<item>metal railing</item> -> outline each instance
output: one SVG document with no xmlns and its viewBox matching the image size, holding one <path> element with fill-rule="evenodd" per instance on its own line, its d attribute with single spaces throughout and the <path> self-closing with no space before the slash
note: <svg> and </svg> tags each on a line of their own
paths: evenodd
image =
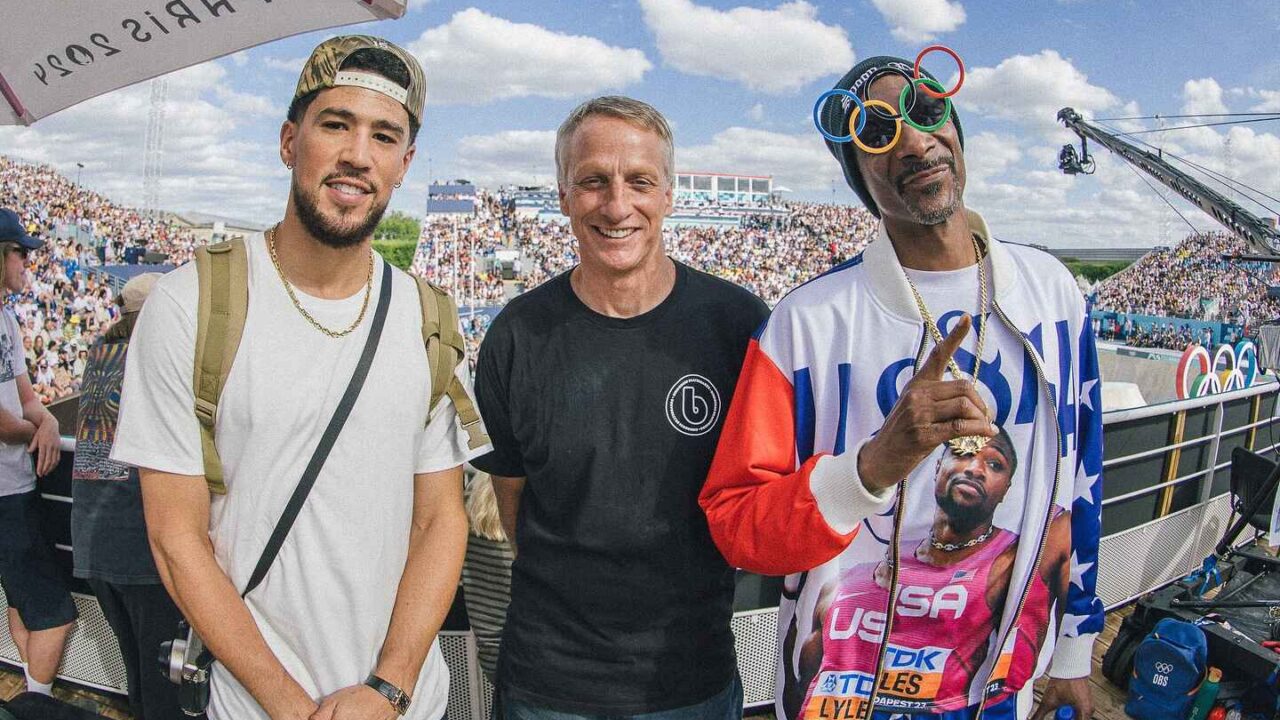
<svg viewBox="0 0 1280 720">
<path fill-rule="evenodd" d="M 1259 429 L 1280 421 L 1280 383 L 1268 382 L 1232 392 L 1106 413 L 1103 420 L 1106 447 L 1115 448 L 1130 442 L 1140 445 L 1131 452 L 1104 458 L 1103 525 L 1112 529 L 1101 539 L 1098 592 L 1110 610 L 1181 577 L 1200 566 L 1229 525 L 1232 509 L 1228 488 L 1217 482 L 1219 472 L 1231 468 L 1230 450 L 1239 446 L 1258 453 L 1268 453 L 1280 447 L 1272 433 L 1261 443 Z M 1154 465 L 1158 463 L 1159 471 L 1151 483 Z M 1124 482 L 1126 473 L 1135 473 L 1130 482 Z M 1109 487 L 1124 488 L 1108 495 Z M 1164 442 L 1150 440 L 1154 437 L 1165 437 Z"/>
</svg>

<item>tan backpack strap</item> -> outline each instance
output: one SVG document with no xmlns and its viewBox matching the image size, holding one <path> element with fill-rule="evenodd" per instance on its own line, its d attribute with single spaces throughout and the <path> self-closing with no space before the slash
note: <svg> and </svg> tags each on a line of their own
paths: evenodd
<svg viewBox="0 0 1280 720">
<path fill-rule="evenodd" d="M 200 248 L 195 251 L 199 291 L 193 385 L 195 400 L 195 413 L 200 425 L 204 471 L 209 490 L 216 494 L 226 494 L 223 470 L 214 439 L 218 404 L 243 333 L 248 303 L 248 263 L 246 247 L 243 240 L 237 239 Z"/>
<path fill-rule="evenodd" d="M 429 400 L 428 416 L 442 396 L 447 394 L 451 400 L 463 428 L 467 432 L 469 449 L 475 449 L 488 444 L 489 440 L 482 428 L 479 415 L 471 398 L 455 374 L 456 367 L 465 356 L 465 340 L 458 328 L 459 320 L 457 309 L 448 293 L 415 275 L 418 288 L 422 314 L 422 335 L 428 358 L 431 381 L 431 396 Z"/>
</svg>

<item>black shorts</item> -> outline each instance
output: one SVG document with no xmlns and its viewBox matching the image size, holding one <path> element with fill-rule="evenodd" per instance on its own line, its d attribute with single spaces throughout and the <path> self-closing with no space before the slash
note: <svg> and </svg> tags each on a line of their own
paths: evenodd
<svg viewBox="0 0 1280 720">
<path fill-rule="evenodd" d="M 74 621 L 77 616 L 76 608 L 63 580 L 63 572 L 54 559 L 51 548 L 41 532 L 38 493 L 34 491 L 0 497 L 0 583 L 10 607 L 15 608 L 27 629 L 33 631 L 56 628 Z"/>
</svg>

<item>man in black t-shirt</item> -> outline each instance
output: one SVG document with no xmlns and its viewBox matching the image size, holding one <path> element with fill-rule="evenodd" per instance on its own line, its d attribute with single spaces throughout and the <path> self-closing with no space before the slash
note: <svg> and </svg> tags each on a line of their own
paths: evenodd
<svg viewBox="0 0 1280 720">
<path fill-rule="evenodd" d="M 503 522 L 516 547 L 511 601 L 499 656 L 498 684 L 506 718 L 522 720 L 564 715 L 628 717 L 663 711 L 665 718 L 740 718 L 743 703 L 731 629 L 733 573 L 713 544 L 698 501 L 750 336 L 768 314 L 765 305 L 747 290 L 670 260 L 662 244 L 662 223 L 672 209 L 674 168 L 671 132 L 664 118 L 649 105 L 626 98 L 604 96 L 583 104 L 560 126 L 556 146 L 561 209 L 570 219 L 580 259 L 578 267 L 511 301 L 492 323 L 480 351 L 475 389 L 495 449 L 473 463 L 493 475 Z"/>
</svg>

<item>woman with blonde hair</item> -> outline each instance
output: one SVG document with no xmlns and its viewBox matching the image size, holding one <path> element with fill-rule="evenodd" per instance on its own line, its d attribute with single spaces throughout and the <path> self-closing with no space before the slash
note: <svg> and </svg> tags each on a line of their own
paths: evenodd
<svg viewBox="0 0 1280 720">
<path fill-rule="evenodd" d="M 494 683 L 501 635 L 510 598 L 511 567 L 514 556 L 501 524 L 492 482 L 488 473 L 477 472 L 468 485 L 466 507 L 469 523 L 468 543 L 462 573 L 465 604 L 470 625 L 476 640 L 481 669 L 490 683 Z M 495 692 L 491 717 L 499 719 L 498 696 Z"/>
</svg>

